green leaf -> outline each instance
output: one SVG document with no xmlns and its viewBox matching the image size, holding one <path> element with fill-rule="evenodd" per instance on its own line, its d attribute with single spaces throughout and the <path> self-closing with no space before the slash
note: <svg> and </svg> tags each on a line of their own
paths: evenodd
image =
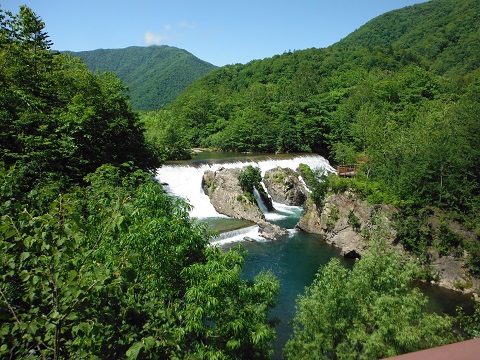
<svg viewBox="0 0 480 360">
<path fill-rule="evenodd" d="M 14 237 L 17 233 L 15 229 L 13 228 L 11 228 L 4 233 L 4 238 L 7 239 Z"/>
<path fill-rule="evenodd" d="M 68 274 L 68 281 L 70 282 L 74 282 L 76 280 L 77 276 L 77 272 L 74 270 L 70 270 Z"/>
<path fill-rule="evenodd" d="M 136 342 L 127 350 L 126 354 L 128 359 L 136 359 L 138 356 L 143 347 L 143 343 L 141 342 Z"/>
<path fill-rule="evenodd" d="M 33 335 L 35 335 L 38 329 L 37 325 L 34 323 L 30 323 L 27 328 L 28 332 Z"/>
<path fill-rule="evenodd" d="M 73 321 L 78 319 L 78 316 L 76 312 L 71 312 L 66 318 L 66 320 L 70 320 Z"/>
</svg>

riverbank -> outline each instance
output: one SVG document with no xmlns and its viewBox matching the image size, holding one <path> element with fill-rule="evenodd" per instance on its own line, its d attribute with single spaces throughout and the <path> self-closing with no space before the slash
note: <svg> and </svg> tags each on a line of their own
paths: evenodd
<svg viewBox="0 0 480 360">
<path fill-rule="evenodd" d="M 398 212 L 397 208 L 392 205 L 381 204 L 373 205 L 362 199 L 352 191 L 346 191 L 339 193 L 333 194 L 326 197 L 321 207 L 310 200 L 306 204 L 304 213 L 296 226 L 304 232 L 320 234 L 326 242 L 338 248 L 343 256 L 349 258 L 360 258 L 362 254 L 369 246 L 369 235 L 372 229 L 372 225 L 381 222 L 383 226 L 384 235 L 392 248 L 401 253 L 406 258 L 417 258 L 421 264 L 424 280 L 444 288 L 460 292 L 464 294 L 471 294 L 478 302 L 479 298 L 480 280 L 469 271 L 465 263 L 466 255 L 456 256 L 449 254 L 441 254 L 433 247 L 428 248 L 428 261 L 421 259 L 416 255 L 406 250 L 398 241 L 395 227 L 393 225 L 394 219 Z M 433 231 L 439 231 L 432 227 Z"/>
<path fill-rule="evenodd" d="M 264 176 L 269 169 L 284 168 L 297 169 L 301 163 L 308 164 L 312 169 L 319 168 L 328 163 L 324 158 L 313 154 L 291 154 L 279 156 L 269 154 L 252 158 L 248 155 L 230 157 L 231 153 L 226 153 L 226 159 L 217 154 L 217 159 L 207 159 L 177 162 L 164 165 L 159 171 L 157 178 L 163 183 L 170 184 L 165 188 L 170 192 L 187 200 L 192 204 L 191 216 L 196 217 L 198 221 L 206 222 L 222 233 L 219 237 L 212 239 L 212 243 L 226 250 L 241 242 L 248 253 L 243 269 L 242 278 L 249 279 L 262 270 L 272 270 L 282 283 L 277 306 L 270 315 L 278 322 L 277 328 L 278 338 L 274 345 L 275 351 L 274 359 L 281 359 L 281 352 L 285 343 L 292 333 L 290 322 L 295 313 L 295 303 L 298 295 L 303 293 L 305 286 L 310 285 L 320 267 L 325 265 L 333 258 L 338 258 L 347 267 L 353 266 L 355 260 L 342 257 L 340 248 L 328 243 L 319 234 L 303 232 L 295 228 L 303 214 L 308 210 L 309 206 L 288 206 L 274 202 L 274 211 L 264 211 L 265 219 L 287 229 L 288 233 L 275 240 L 267 240 L 259 236 L 256 226 L 243 226 L 252 222 L 245 222 L 238 230 L 240 220 L 229 218 L 216 212 L 209 199 L 202 189 L 202 178 L 206 170 L 216 172 L 221 168 L 240 168 L 250 165 L 260 167 Z M 465 306 L 468 310 L 471 306 L 470 297 L 427 283 L 421 290 L 429 293 L 429 310 L 454 315 L 457 306 Z M 283 177 L 276 172 L 271 175 L 272 179 L 279 180 Z M 255 241 L 245 241 L 246 236 Z M 276 184 L 282 189 L 283 183 Z M 328 165 L 327 169 L 333 169 Z"/>
</svg>

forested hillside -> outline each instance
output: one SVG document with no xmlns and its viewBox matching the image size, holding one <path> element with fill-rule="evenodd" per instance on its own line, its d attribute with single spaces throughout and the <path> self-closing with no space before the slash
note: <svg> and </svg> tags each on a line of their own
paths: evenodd
<svg viewBox="0 0 480 360">
<path fill-rule="evenodd" d="M 23 5 L 17 14 L 0 11 L 0 201 L 0 359 L 127 359 L 244 358 L 255 359 L 269 357 L 275 333 L 273 325 L 267 317 L 268 311 L 274 305 L 279 286 L 277 279 L 269 272 L 260 273 L 254 280 L 240 278 L 245 255 L 241 248 L 225 252 L 208 245 L 210 234 L 205 225 L 195 223 L 188 215 L 189 204 L 167 194 L 160 184 L 152 179 L 152 170 L 160 165 L 155 149 L 145 142 L 142 126 L 136 114 L 132 112 L 120 80 L 111 73 L 94 74 L 78 59 L 51 51 L 52 43 L 44 30 L 45 23 L 29 8 Z"/>
<path fill-rule="evenodd" d="M 369 160 L 363 168 L 365 184 L 359 185 L 372 201 L 395 203 L 402 209 L 399 224 L 399 241 L 411 250 L 427 258 L 429 246 L 443 247 L 445 254 L 455 248 L 468 250 L 468 265 L 473 272 L 480 273 L 479 180 L 478 161 L 480 157 L 480 122 L 477 117 L 480 112 L 480 1 L 433 0 L 429 2 L 390 12 L 371 21 L 337 44 L 325 49 L 309 49 L 253 61 L 245 65 L 232 65 L 217 69 L 195 82 L 164 110 L 143 115 L 148 128 L 147 135 L 172 158 L 184 154 L 181 149 L 198 146 L 230 151 L 274 152 L 318 152 L 337 164 L 353 164 L 359 155 Z M 457 235 L 435 239 L 428 221 L 431 213 L 447 211 L 446 224 L 453 216 L 476 234 L 463 242 Z"/>
<path fill-rule="evenodd" d="M 101 72 L 110 71 L 116 74 L 130 90 L 129 94 L 133 110 L 153 110 L 158 109 L 175 99 L 189 84 L 217 67 L 199 59 L 185 50 L 169 46 L 150 46 L 148 47 L 130 47 L 123 49 L 100 49 L 91 51 L 69 52 L 73 57 L 81 58 L 93 72 Z"/>
<path fill-rule="evenodd" d="M 480 45 L 480 15 L 478 9 L 478 3 L 473 1 L 459 1 L 455 3 L 449 0 L 437 0 L 411 6 L 388 13 L 372 20 L 340 41 L 336 46 L 351 48 L 359 46 L 373 47 L 378 46 L 390 46 L 397 50 L 403 49 L 412 55 L 423 59 L 422 65 L 438 74 L 446 74 L 452 76 L 463 75 L 480 67 L 478 52 Z"/>
</svg>

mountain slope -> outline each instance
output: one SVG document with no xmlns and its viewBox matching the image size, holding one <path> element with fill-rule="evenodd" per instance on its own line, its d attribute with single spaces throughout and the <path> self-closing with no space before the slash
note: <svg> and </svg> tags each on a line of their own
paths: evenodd
<svg viewBox="0 0 480 360">
<path fill-rule="evenodd" d="M 356 108 L 343 115 L 335 110 L 359 88 L 367 86 L 377 88 L 385 82 L 384 89 L 375 89 L 373 95 L 393 109 L 414 108 L 420 102 L 433 100 L 442 96 L 448 98 L 454 90 L 443 83 L 447 77 L 458 80 L 458 85 L 448 85 L 462 87 L 480 75 L 480 2 L 476 0 L 434 0 L 387 13 L 372 20 L 340 42 L 325 49 L 308 49 L 280 55 L 246 64 L 226 66 L 213 71 L 190 85 L 169 107 L 171 118 L 175 123 L 171 128 L 184 133 L 183 138 L 192 146 L 212 147 L 225 150 L 271 152 L 316 151 L 327 155 L 336 142 L 350 138 L 348 124 L 355 116 Z M 341 117 L 345 123 L 332 125 Z"/>
<path fill-rule="evenodd" d="M 365 46 L 369 47 L 382 46 L 390 46 L 398 50 L 403 49 L 421 56 L 431 62 L 432 69 L 442 74 L 447 72 L 451 73 L 464 74 L 480 66 L 480 2 L 476 0 L 453 1 L 449 0 L 435 0 L 388 12 L 370 21 L 334 45 L 349 48 L 356 46 Z"/>
<path fill-rule="evenodd" d="M 380 182 L 398 199 L 442 206 L 455 206 L 463 211 L 475 209 L 480 181 L 476 165 L 480 151 L 478 114 L 480 101 L 480 47 L 476 45 L 478 26 L 475 20 L 480 8 L 479 0 L 463 0 L 460 6 L 456 0 L 433 0 L 428 3 L 405 8 L 376 19 L 342 42 L 325 49 L 309 49 L 280 55 L 242 65 L 230 65 L 215 70 L 193 83 L 163 111 L 153 116 L 148 124 L 156 124 L 155 138 L 160 146 L 168 151 L 179 148 L 206 147 L 230 151 L 271 152 L 317 152 L 340 164 L 354 164 L 358 155 L 367 155 L 370 159 L 369 178 Z M 440 50 L 430 52 L 436 33 L 452 38 Z M 406 26 L 395 27 L 396 20 Z"/>
<path fill-rule="evenodd" d="M 178 48 L 167 46 L 150 46 L 148 47 L 130 47 L 123 49 L 102 49 L 80 52 L 69 52 L 72 56 L 81 58 L 92 71 L 109 71 L 113 72 L 122 79 L 125 85 L 129 87 L 132 106 L 135 110 L 150 110 L 157 109 L 170 102 L 192 82 L 217 67 L 199 59 L 187 51 Z"/>
</svg>

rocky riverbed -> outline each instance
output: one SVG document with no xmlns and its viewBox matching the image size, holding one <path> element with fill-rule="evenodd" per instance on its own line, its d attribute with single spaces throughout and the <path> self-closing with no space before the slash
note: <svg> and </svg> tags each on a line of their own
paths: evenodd
<svg viewBox="0 0 480 360">
<path fill-rule="evenodd" d="M 397 210 L 393 205 L 372 205 L 361 199 L 352 192 L 347 191 L 343 193 L 332 194 L 325 199 L 323 206 L 319 207 L 309 199 L 306 204 L 304 212 L 297 226 L 301 230 L 306 232 L 320 234 L 326 242 L 341 249 L 341 254 L 346 257 L 359 258 L 369 245 L 369 235 L 375 222 L 381 223 L 383 235 L 390 245 L 405 256 L 405 258 L 412 256 L 409 252 L 405 251 L 403 246 L 395 242 L 395 231 L 392 225 L 392 220 Z M 431 261 L 428 266 L 428 270 L 432 278 L 431 282 L 440 286 L 465 293 L 472 293 L 476 296 L 475 291 L 480 288 L 480 281 L 471 275 L 465 265 L 465 257 L 443 256 L 432 250 L 429 254 Z"/>
</svg>

